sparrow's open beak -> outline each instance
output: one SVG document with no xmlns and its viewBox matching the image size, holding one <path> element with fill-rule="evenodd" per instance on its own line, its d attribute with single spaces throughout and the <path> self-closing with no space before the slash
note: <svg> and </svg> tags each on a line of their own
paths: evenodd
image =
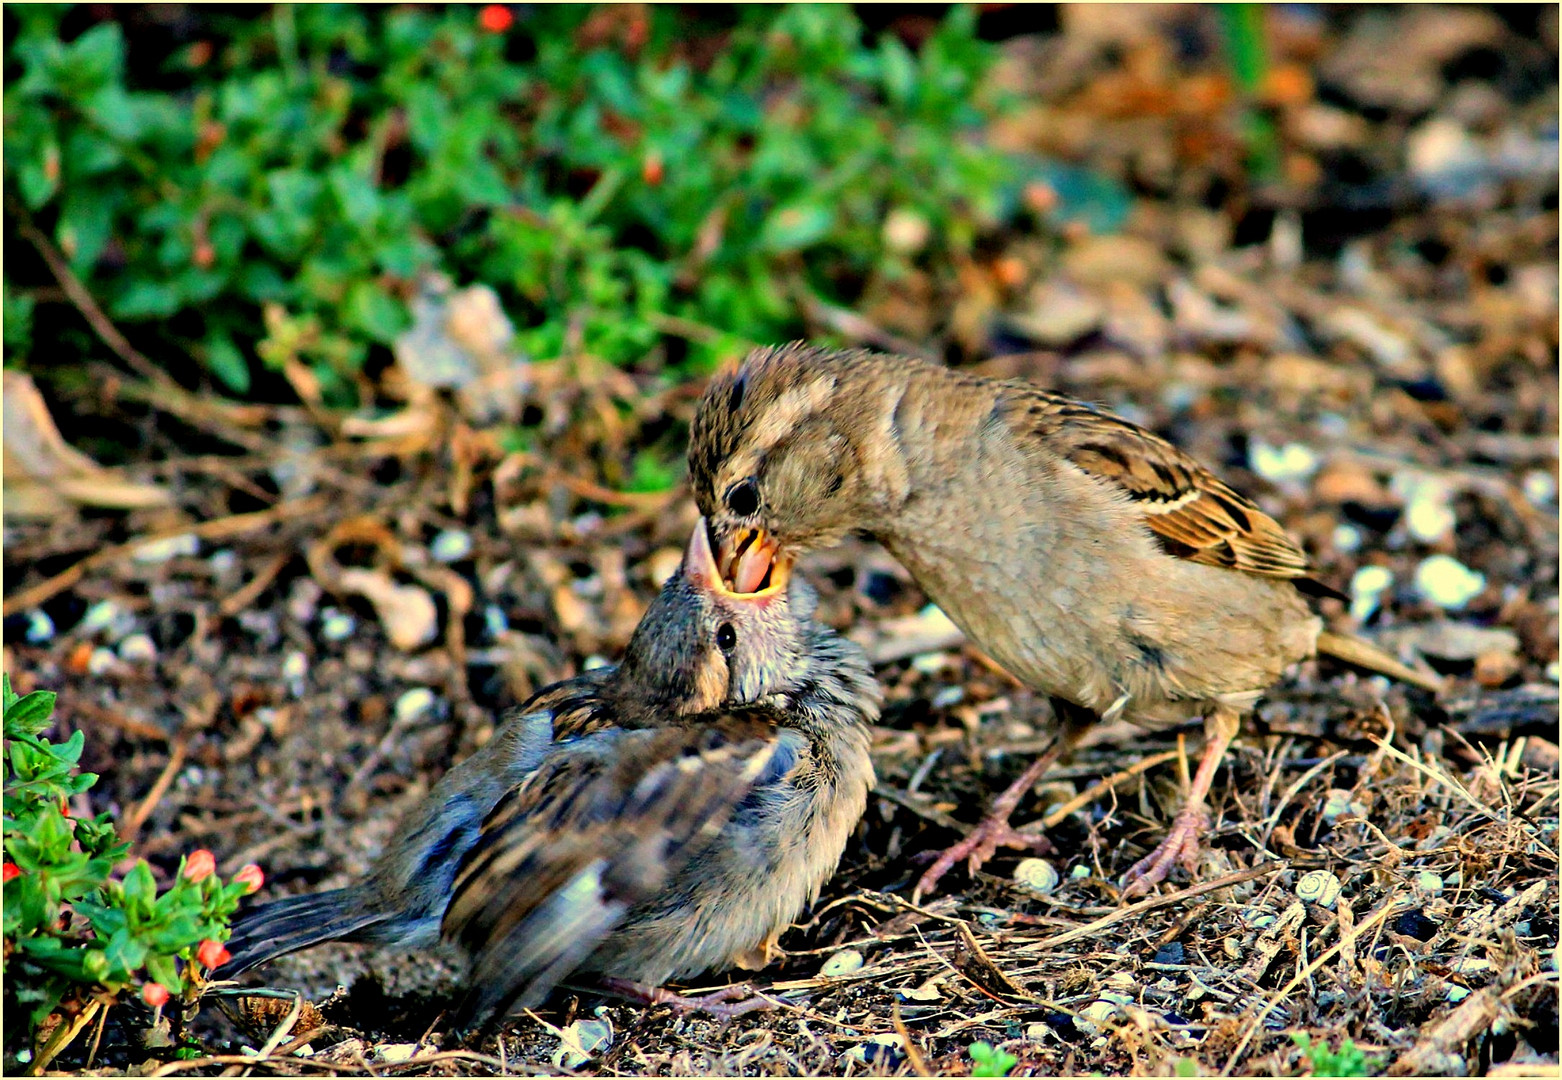
<svg viewBox="0 0 1562 1080">
<path fill-rule="evenodd" d="M 707 520 L 702 517 L 696 525 L 686 553 L 685 572 L 692 581 L 716 592 L 745 599 L 772 596 L 785 589 L 790 575 L 790 558 L 780 552 L 777 542 L 759 527 L 740 530 L 729 545 L 724 544 L 720 558 L 711 550 Z"/>
</svg>

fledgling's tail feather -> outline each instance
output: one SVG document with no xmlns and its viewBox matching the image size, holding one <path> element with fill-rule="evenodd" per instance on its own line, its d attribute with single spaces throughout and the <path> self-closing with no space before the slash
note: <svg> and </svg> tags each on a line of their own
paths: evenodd
<svg viewBox="0 0 1562 1080">
<path fill-rule="evenodd" d="M 357 940 L 360 931 L 386 920 L 386 914 L 368 906 L 359 888 L 351 887 L 314 894 L 283 898 L 254 908 L 239 915 L 226 946 L 232 958 L 213 974 L 221 978 L 230 978 L 278 956 L 328 941 L 344 939 Z"/>
</svg>

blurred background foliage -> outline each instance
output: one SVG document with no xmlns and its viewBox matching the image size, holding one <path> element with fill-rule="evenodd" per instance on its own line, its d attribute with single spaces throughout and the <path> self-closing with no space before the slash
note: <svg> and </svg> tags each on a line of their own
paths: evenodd
<svg viewBox="0 0 1562 1080">
<path fill-rule="evenodd" d="M 1005 105 L 986 77 L 995 58 L 966 6 L 947 10 L 914 52 L 897 35 L 867 31 L 850 6 L 699 7 L 587 6 L 190 8 L 203 30 L 192 39 L 134 35 L 90 7 L 7 5 L 4 165 L 8 253 L 4 291 L 6 363 L 36 370 L 103 352 L 77 317 L 37 333 L 39 283 L 55 280 L 18 233 L 35 225 L 111 319 L 152 362 L 189 383 L 259 400 L 292 396 L 276 372 L 285 355 L 303 359 L 330 405 L 361 402 L 403 330 L 420 276 L 434 271 L 496 289 L 524 355 L 539 361 L 579 352 L 621 365 L 697 374 L 752 342 L 799 336 L 808 304 L 849 306 L 868 290 L 911 270 L 945 280 L 980 238 L 1023 211 L 1015 164 L 978 137 Z"/>
</svg>

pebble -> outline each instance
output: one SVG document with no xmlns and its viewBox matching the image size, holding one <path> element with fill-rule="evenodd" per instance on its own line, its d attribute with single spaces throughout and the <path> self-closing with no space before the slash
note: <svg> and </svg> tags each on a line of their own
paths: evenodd
<svg viewBox="0 0 1562 1080">
<path fill-rule="evenodd" d="M 1432 896 L 1440 896 L 1444 889 L 1444 882 L 1442 877 L 1434 872 L 1424 871 L 1417 876 L 1416 887 L 1420 890 Z"/>
<path fill-rule="evenodd" d="M 1307 873 L 1297 883 L 1294 890 L 1296 896 L 1304 902 L 1317 904 L 1326 909 L 1331 909 L 1336 905 L 1341 889 L 1341 883 L 1336 875 L 1326 870 L 1315 870 Z"/>
<path fill-rule="evenodd" d="M 1039 858 L 1025 858 L 1014 868 L 1013 877 L 1015 881 L 1030 891 L 1042 895 L 1048 895 L 1057 889 L 1060 879 L 1057 871 L 1050 862 Z"/>
<path fill-rule="evenodd" d="M 154 564 L 166 562 L 176 557 L 195 556 L 199 552 L 200 540 L 193 532 L 142 543 L 135 548 L 132 554 L 133 561 L 145 564 Z"/>
<path fill-rule="evenodd" d="M 1457 517 L 1448 503 L 1446 491 L 1440 495 L 1428 487 L 1421 487 L 1406 509 L 1404 519 L 1407 530 L 1413 538 L 1423 543 L 1436 543 L 1451 534 L 1457 524 Z"/>
<path fill-rule="evenodd" d="M 118 646 L 119 657 L 127 663 L 148 663 L 156 660 L 157 653 L 156 646 L 150 637 L 142 632 L 126 636 Z"/>
<path fill-rule="evenodd" d="M 343 641 L 354 634 L 356 627 L 355 616 L 334 608 L 326 608 L 322 613 L 320 635 L 325 641 L 336 642 Z"/>
<path fill-rule="evenodd" d="M 965 698 L 965 689 L 960 686 L 948 686 L 938 691 L 932 699 L 931 704 L 934 709 L 948 708 L 960 703 Z"/>
<path fill-rule="evenodd" d="M 56 629 L 52 618 L 45 612 L 40 609 L 33 609 L 26 614 L 27 624 L 24 637 L 27 642 L 33 644 L 40 644 L 50 641 L 55 635 Z"/>
<path fill-rule="evenodd" d="M 95 676 L 102 676 L 112 671 L 117 667 L 119 662 L 114 653 L 106 648 L 99 647 L 94 649 L 88 659 L 87 666 L 88 673 Z"/>
<path fill-rule="evenodd" d="M 1349 790 L 1335 788 L 1329 790 L 1326 794 L 1321 816 L 1326 823 L 1330 823 L 1347 814 L 1365 818 L 1369 809 L 1358 801 L 1353 801 Z"/>
<path fill-rule="evenodd" d="M 1111 1022 L 1117 1013 L 1118 1006 L 1111 1001 L 1097 1000 L 1088 1005 L 1075 1020 L 1076 1027 L 1088 1035 L 1100 1034 L 1103 1025 Z"/>
<path fill-rule="evenodd" d="M 282 676 L 296 696 L 302 694 L 302 681 L 307 675 L 309 668 L 309 662 L 307 658 L 301 651 L 292 650 L 285 656 L 281 671 Z"/>
<path fill-rule="evenodd" d="M 224 580 L 233 580 L 240 568 L 240 561 L 238 555 L 233 549 L 223 548 L 214 552 L 208 557 L 207 562 L 214 576 Z"/>
<path fill-rule="evenodd" d="M 375 1062 L 381 1064 L 390 1064 L 408 1062 L 414 1057 L 419 1047 L 417 1043 L 409 1044 L 385 1044 L 378 1047 L 373 1056 Z"/>
<path fill-rule="evenodd" d="M 1456 610 L 1461 609 L 1484 590 L 1486 583 L 1485 575 L 1470 569 L 1457 560 L 1447 555 L 1437 554 L 1427 558 L 1418 566 L 1415 576 L 1415 588 L 1428 601 L 1442 608 Z"/>
<path fill-rule="evenodd" d="M 434 710 L 438 701 L 433 691 L 426 687 L 416 687 L 406 691 L 398 697 L 394 707 L 394 716 L 397 724 L 411 724 Z"/>
<path fill-rule="evenodd" d="M 839 952 L 828 958 L 821 967 L 819 973 L 821 977 L 831 978 L 843 976 L 863 968 L 865 961 L 863 956 L 858 950 L 848 949 Z"/>
<path fill-rule="evenodd" d="M 1358 620 L 1364 620 L 1377 610 L 1381 595 L 1394 583 L 1394 574 L 1389 568 L 1373 565 L 1366 565 L 1358 568 L 1352 578 L 1349 591 L 1352 597 L 1350 609 L 1352 616 Z"/>
<path fill-rule="evenodd" d="M 1457 1003 L 1468 997 L 1471 991 L 1466 987 L 1454 985 L 1450 987 L 1447 994 L 1447 1000 L 1452 1003 Z"/>
<path fill-rule="evenodd" d="M 502 608 L 497 604 L 490 603 L 484 607 L 484 618 L 485 628 L 489 636 L 496 639 L 508 632 L 509 628 L 507 619 Z"/>
<path fill-rule="evenodd" d="M 583 661 L 583 670 L 588 671 L 604 667 L 609 666 L 610 662 L 607 658 L 599 654 L 592 654 Z"/>
<path fill-rule="evenodd" d="M 112 628 L 119 632 L 113 636 L 121 636 L 130 629 L 126 624 L 134 625 L 128 613 L 124 611 L 112 600 L 102 600 L 90 606 L 82 619 L 79 627 L 83 632 L 90 633 Z"/>
<path fill-rule="evenodd" d="M 1491 170 L 1484 153 L 1463 125 L 1445 116 L 1435 116 L 1417 127 L 1406 136 L 1405 146 L 1406 162 L 1410 171 L 1424 191 L 1434 198 L 1458 198 L 1469 194 L 1490 178 Z"/>
<path fill-rule="evenodd" d="M 886 215 L 882 228 L 883 241 L 890 250 L 905 255 L 914 254 L 925 247 L 932 234 L 932 227 L 927 218 L 913 210 L 905 208 L 895 208 Z"/>
<path fill-rule="evenodd" d="M 1070 875 L 1071 880 L 1083 880 L 1091 877 L 1091 870 L 1089 866 L 1082 863 L 1074 865 L 1070 870 Z"/>
<path fill-rule="evenodd" d="M 1479 957 L 1466 957 L 1454 961 L 1449 967 L 1450 971 L 1456 974 L 1468 975 L 1484 973 L 1492 970 L 1494 966 L 1491 960 Z"/>
<path fill-rule="evenodd" d="M 1363 538 L 1360 528 L 1348 523 L 1340 523 L 1334 529 L 1332 535 L 1333 546 L 1342 553 L 1353 553 L 1361 549 Z"/>
<path fill-rule="evenodd" d="M 468 532 L 460 530 L 444 530 L 437 534 L 430 544 L 430 555 L 436 561 L 442 563 L 454 563 L 466 558 L 470 555 L 473 549 L 473 540 Z"/>
<path fill-rule="evenodd" d="M 1255 472 L 1272 482 L 1303 481 L 1311 477 L 1317 470 L 1321 463 L 1319 456 L 1309 448 L 1299 443 L 1287 443 L 1279 448 L 1260 440 L 1255 440 L 1250 449 L 1250 463 Z"/>
<path fill-rule="evenodd" d="M 1528 472 L 1523 476 L 1522 487 L 1526 498 L 1533 504 L 1542 508 L 1550 506 L 1556 498 L 1557 486 L 1555 479 L 1547 471 L 1536 469 Z"/>
</svg>

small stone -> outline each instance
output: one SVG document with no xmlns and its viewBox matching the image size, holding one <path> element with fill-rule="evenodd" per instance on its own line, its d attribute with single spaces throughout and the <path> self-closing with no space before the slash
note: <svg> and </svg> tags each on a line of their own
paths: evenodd
<svg viewBox="0 0 1562 1080">
<path fill-rule="evenodd" d="M 1333 546 L 1339 551 L 1347 554 L 1356 552 L 1361 548 L 1363 541 L 1363 536 L 1360 529 L 1350 523 L 1340 523 L 1334 529 L 1331 536 Z"/>
<path fill-rule="evenodd" d="M 119 658 L 128 663 L 149 663 L 156 660 L 157 654 L 156 646 L 148 635 L 141 633 L 129 635 L 121 641 L 118 647 Z"/>
<path fill-rule="evenodd" d="M 91 633 L 111 627 L 120 622 L 125 614 L 113 600 L 103 600 L 91 605 L 80 622 L 79 627 L 85 633 Z"/>
<path fill-rule="evenodd" d="M 936 693 L 931 702 L 932 709 L 945 709 L 960 703 L 965 698 L 965 689 L 960 686 L 949 686 L 943 688 Z"/>
<path fill-rule="evenodd" d="M 384 1044 L 378 1047 L 374 1054 L 375 1063 L 386 1064 L 403 1063 L 411 1060 L 415 1055 L 419 1047 L 417 1043 L 409 1044 Z"/>
<path fill-rule="evenodd" d="M 1364 620 L 1377 610 L 1381 594 L 1393 585 L 1395 575 L 1388 568 L 1374 565 L 1365 565 L 1358 568 L 1352 577 L 1349 590 L 1352 597 L 1350 612 L 1357 620 Z"/>
<path fill-rule="evenodd" d="M 1369 809 L 1358 801 L 1353 801 L 1349 790 L 1335 788 L 1327 791 L 1321 813 L 1322 819 L 1327 823 L 1332 823 L 1340 817 L 1348 814 L 1359 817 L 1365 817 Z"/>
<path fill-rule="evenodd" d="M 903 255 L 914 254 L 925 247 L 932 234 L 932 226 L 925 217 L 916 211 L 904 208 L 895 208 L 886 215 L 882 229 L 883 238 L 887 249 Z"/>
<path fill-rule="evenodd" d="M 52 618 L 45 612 L 40 609 L 34 609 L 26 613 L 26 621 L 25 640 L 32 644 L 40 644 L 48 642 L 55 636 L 56 629 Z"/>
<path fill-rule="evenodd" d="M 1109 1024 L 1117 1014 L 1118 1006 L 1110 1001 L 1096 1000 L 1086 1007 L 1075 1021 L 1077 1027 L 1087 1035 L 1095 1035 L 1100 1033 L 1103 1025 Z"/>
<path fill-rule="evenodd" d="M 460 561 L 468 557 L 473 549 L 473 542 L 469 533 L 461 530 L 444 530 L 437 534 L 430 544 L 430 555 L 435 561 L 448 564 Z"/>
<path fill-rule="evenodd" d="M 215 577 L 221 580 L 235 580 L 241 567 L 238 554 L 233 549 L 224 548 L 213 552 L 208 556 L 207 563 Z"/>
<path fill-rule="evenodd" d="M 166 562 L 176 557 L 195 556 L 199 551 L 200 540 L 194 533 L 184 533 L 179 535 L 146 542 L 137 546 L 133 551 L 132 558 L 136 562 L 146 564 L 154 564 Z"/>
<path fill-rule="evenodd" d="M 87 670 L 89 674 L 96 676 L 102 676 L 114 670 L 119 664 L 118 659 L 113 652 L 106 648 L 98 647 L 92 651 L 87 663 Z"/>
<path fill-rule="evenodd" d="M 1448 987 L 1447 1000 L 1452 1003 L 1457 1003 L 1468 997 L 1471 992 L 1467 987 L 1456 985 Z"/>
<path fill-rule="evenodd" d="M 1490 972 L 1494 967 L 1492 961 L 1479 957 L 1466 957 L 1454 961 L 1449 967 L 1450 971 L 1456 974 L 1467 975 L 1480 974 Z"/>
<path fill-rule="evenodd" d="M 1336 875 L 1326 870 L 1315 870 L 1307 873 L 1298 881 L 1294 891 L 1296 896 L 1304 902 L 1316 904 L 1325 909 L 1332 909 L 1337 902 L 1341 889 L 1341 883 Z"/>
<path fill-rule="evenodd" d="M 1316 472 L 1320 463 L 1318 455 L 1308 447 L 1298 443 L 1288 443 L 1280 447 L 1275 447 L 1260 439 L 1253 442 L 1250 448 L 1250 464 L 1255 472 L 1272 482 L 1304 481 Z"/>
<path fill-rule="evenodd" d="M 1091 868 L 1084 864 L 1077 864 L 1070 869 L 1069 875 L 1071 880 L 1083 880 L 1089 878 L 1092 873 Z"/>
<path fill-rule="evenodd" d="M 1492 651 L 1478 655 L 1475 661 L 1474 674 L 1477 682 L 1488 688 L 1501 687 L 1517 675 L 1521 667 L 1521 661 L 1514 653 L 1505 651 Z"/>
<path fill-rule="evenodd" d="M 1444 882 L 1442 877 L 1434 872 L 1426 871 L 1419 873 L 1416 880 L 1416 888 L 1434 897 L 1440 895 L 1444 889 Z"/>
<path fill-rule="evenodd" d="M 848 949 L 839 952 L 828 958 L 821 967 L 819 973 L 821 977 L 831 978 L 840 977 L 861 969 L 865 962 L 863 955 L 858 950 Z"/>
<path fill-rule="evenodd" d="M 339 642 L 351 637 L 356 629 L 356 618 L 349 613 L 333 608 L 327 608 L 322 612 L 320 634 L 323 640 L 330 642 Z"/>
<path fill-rule="evenodd" d="M 411 724 L 436 709 L 438 699 L 432 690 L 426 687 L 416 687 L 406 691 L 398 697 L 393 710 L 396 724 Z"/>
<path fill-rule="evenodd" d="M 584 659 L 582 666 L 584 671 L 590 671 L 609 666 L 611 662 L 605 657 L 599 654 L 592 654 Z"/>
<path fill-rule="evenodd" d="M 508 632 L 509 626 L 503 610 L 498 604 L 487 604 L 484 609 L 484 620 L 485 628 L 489 636 L 496 639 Z"/>
<path fill-rule="evenodd" d="M 1557 493 L 1557 483 L 1550 473 L 1543 470 L 1536 469 L 1528 472 L 1523 477 L 1522 486 L 1526 499 L 1538 507 L 1547 508 L 1554 503 Z"/>
<path fill-rule="evenodd" d="M 1430 602 L 1442 608 L 1454 610 L 1461 609 L 1484 590 L 1486 583 L 1485 575 L 1472 570 L 1450 556 L 1439 554 L 1428 557 L 1418 566 L 1415 577 L 1416 590 Z"/>
<path fill-rule="evenodd" d="M 1404 519 L 1407 531 L 1418 541 L 1429 544 L 1438 542 L 1451 534 L 1457 524 L 1457 517 L 1445 498 L 1438 498 L 1431 490 L 1423 488 L 1406 509 Z"/>
<path fill-rule="evenodd" d="M 1014 880 L 1028 890 L 1039 895 L 1047 895 L 1055 891 L 1059 883 L 1059 875 L 1051 863 L 1041 858 L 1025 858 L 1015 868 L 1013 874 Z"/>
</svg>

